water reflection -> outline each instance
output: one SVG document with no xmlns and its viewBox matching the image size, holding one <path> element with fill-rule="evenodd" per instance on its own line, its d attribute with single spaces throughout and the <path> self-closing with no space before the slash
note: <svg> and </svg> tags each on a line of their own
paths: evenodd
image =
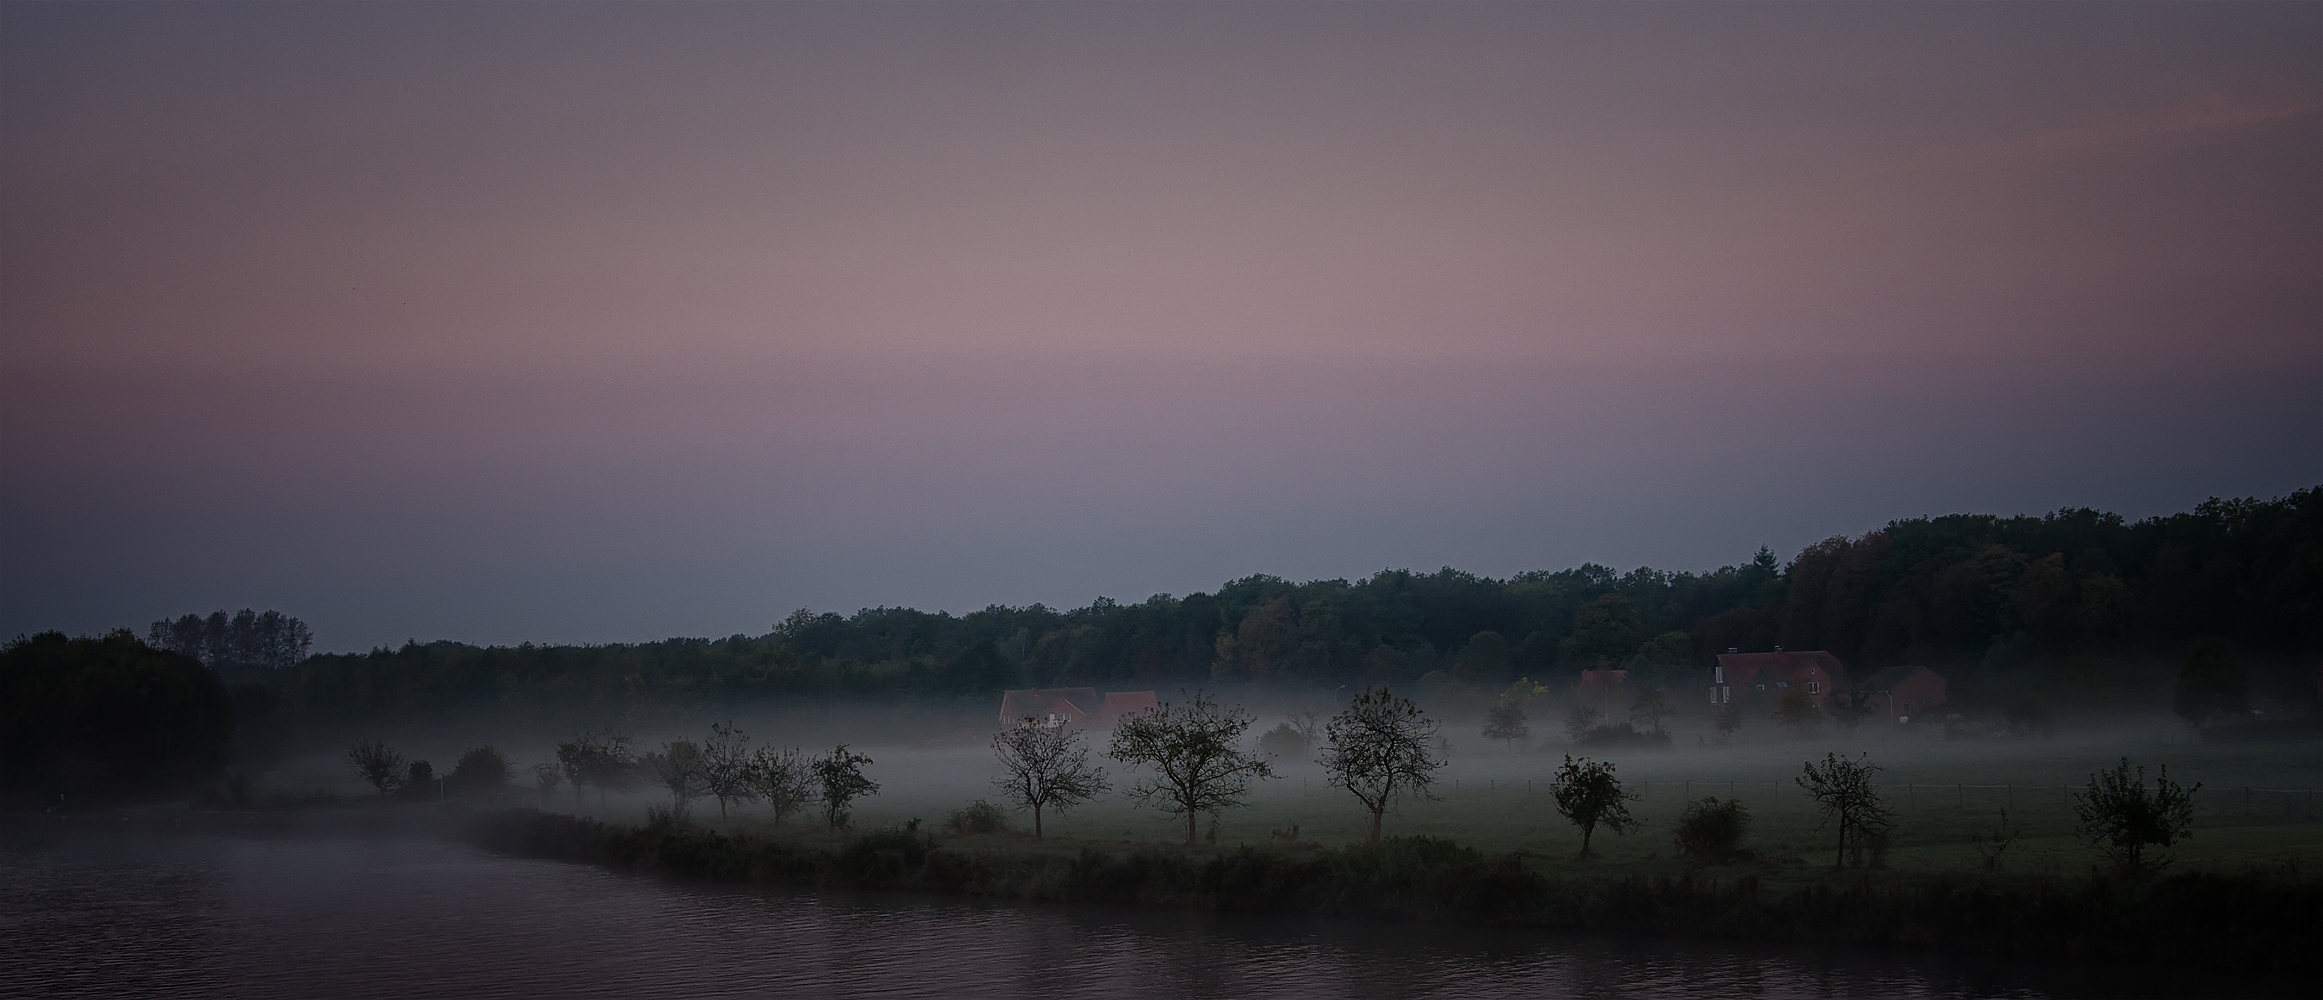
<svg viewBox="0 0 2323 1000">
<path fill-rule="evenodd" d="M 79 997 L 802 997 L 1553 997 L 1604 998 L 2122 996 L 2251 991 L 2199 980 L 2046 965 L 1983 966 L 1941 962 L 1911 953 L 1783 949 L 1349 922 L 1324 922 L 1113 908 L 1034 906 L 890 895 L 822 895 L 673 882 L 566 864 L 499 858 L 457 845 L 414 839 L 247 839 L 212 837 L 81 838 L 0 849 L 0 995 Z"/>
</svg>

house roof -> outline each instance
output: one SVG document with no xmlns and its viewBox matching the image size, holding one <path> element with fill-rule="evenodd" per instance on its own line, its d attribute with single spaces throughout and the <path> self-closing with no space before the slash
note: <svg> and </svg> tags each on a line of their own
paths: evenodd
<svg viewBox="0 0 2323 1000">
<path fill-rule="evenodd" d="M 1716 659 L 1724 671 L 1725 683 L 1738 687 L 1746 685 L 1763 674 L 1772 681 L 1788 684 L 1799 674 L 1810 668 L 1820 668 L 1836 687 L 1844 688 L 1850 681 L 1844 666 L 1837 657 L 1826 651 L 1815 651 L 1720 654 Z"/>
<path fill-rule="evenodd" d="M 1154 691 L 1109 692 L 1104 695 L 1098 714 L 1099 719 L 1110 721 L 1135 712 L 1158 707 L 1158 700 Z"/>
<path fill-rule="evenodd" d="M 1880 692 L 1891 691 L 1907 679 L 1919 673 L 1929 673 L 1941 681 L 1942 676 L 1923 666 L 1904 665 L 1885 668 L 1873 674 L 1864 680 L 1862 687 L 1865 691 Z"/>
<path fill-rule="evenodd" d="M 1576 687 L 1580 692 L 1600 692 L 1626 684 L 1627 669 L 1608 669 L 1606 670 L 1581 670 Z"/>
<path fill-rule="evenodd" d="M 1039 717 L 1058 712 L 1069 712 L 1079 719 L 1094 718 L 1101 701 L 1094 687 L 1010 690 L 1005 692 L 999 720 L 1005 725 L 1016 722 L 1028 717 Z"/>
</svg>

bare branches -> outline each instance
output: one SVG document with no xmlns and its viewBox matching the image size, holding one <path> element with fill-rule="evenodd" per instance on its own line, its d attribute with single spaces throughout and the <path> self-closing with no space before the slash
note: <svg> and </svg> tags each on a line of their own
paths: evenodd
<svg viewBox="0 0 2323 1000">
<path fill-rule="evenodd" d="M 672 803 L 670 818 L 681 821 L 686 817 L 691 801 L 707 794 L 705 779 L 706 762 L 700 748 L 690 740 L 678 740 L 665 744 L 662 751 L 646 754 L 643 765 L 670 794 Z"/>
<path fill-rule="evenodd" d="M 748 749 L 748 737 L 737 730 L 730 720 L 722 724 L 712 723 L 710 736 L 702 745 L 702 780 L 705 791 L 718 801 L 721 819 L 726 818 L 729 801 L 747 801 L 755 797 L 750 780 L 751 756 Z"/>
<path fill-rule="evenodd" d="M 1225 709 L 1197 693 L 1188 704 L 1176 706 L 1166 703 L 1123 718 L 1116 726 L 1107 755 L 1123 764 L 1147 766 L 1151 772 L 1127 789 L 1127 794 L 1140 804 L 1153 804 L 1168 813 L 1185 816 L 1187 845 L 1195 843 L 1198 813 L 1216 816 L 1221 810 L 1245 804 L 1253 779 L 1274 774 L 1264 758 L 1241 750 L 1240 739 L 1254 720 L 1241 708 Z"/>
<path fill-rule="evenodd" d="M 1838 839 L 1834 867 L 1845 867 L 1850 838 L 1854 838 L 1858 860 L 1867 845 L 1873 848 L 1876 862 L 1878 849 L 1893 826 L 1892 813 L 1884 804 L 1870 779 L 1881 768 L 1863 763 L 1860 756 L 1854 760 L 1842 758 L 1833 752 L 1819 765 L 1811 761 L 1804 764 L 1804 774 L 1794 781 L 1811 796 L 1823 812 L 1826 824 L 1836 820 Z"/>
<path fill-rule="evenodd" d="M 355 742 L 346 753 L 346 758 L 365 782 L 375 786 L 382 799 L 400 784 L 399 773 L 404 762 L 402 755 L 388 747 L 382 740 L 375 740 Z"/>
<path fill-rule="evenodd" d="M 2199 782 L 2189 789 L 2167 779 L 2165 767 L 2161 768 L 2151 792 L 2146 789 L 2143 766 L 2134 769 L 2125 756 L 2115 768 L 2091 774 L 2087 792 L 2075 796 L 2074 807 L 2078 819 L 2077 832 L 2098 847 L 2123 875 L 2138 876 L 2168 866 L 2168 856 L 2148 857 L 2146 847 L 2167 848 L 2191 836 L 2194 798 L 2202 786 Z"/>
<path fill-rule="evenodd" d="M 1090 764 L 1082 732 L 1059 726 L 1043 726 L 1028 717 L 1020 724 L 995 735 L 991 744 L 1006 774 L 992 783 L 1001 794 L 1018 806 L 1033 811 L 1036 840 L 1043 836 L 1043 811 L 1049 808 L 1061 813 L 1110 789 L 1103 770 Z"/>
<path fill-rule="evenodd" d="M 836 832 L 847 828 L 851 816 L 850 807 L 854 798 L 876 794 L 880 786 L 861 773 L 861 766 L 875 763 L 869 756 L 851 753 L 845 744 L 841 744 L 824 756 L 812 761 L 811 768 L 820 789 L 828 830 Z"/>
<path fill-rule="evenodd" d="M 1433 798 L 1429 790 L 1437 770 L 1447 763 L 1434 753 L 1438 727 L 1408 699 L 1392 695 L 1386 687 L 1367 690 L 1325 726 L 1325 747 L 1320 761 L 1330 783 L 1353 793 L 1371 814 L 1370 841 L 1380 839 L 1383 814 L 1399 794 Z"/>
<path fill-rule="evenodd" d="M 776 750 L 770 747 L 762 747 L 753 753 L 750 759 L 747 777 L 752 794 L 772 809 L 778 826 L 793 812 L 816 799 L 816 781 L 808 761 L 799 749 Z"/>
</svg>

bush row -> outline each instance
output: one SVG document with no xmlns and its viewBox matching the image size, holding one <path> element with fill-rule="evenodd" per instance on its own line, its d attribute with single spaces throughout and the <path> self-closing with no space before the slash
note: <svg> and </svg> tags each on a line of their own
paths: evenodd
<svg viewBox="0 0 2323 1000">
<path fill-rule="evenodd" d="M 1524 853 L 1490 856 L 1448 840 L 1414 837 L 1297 854 L 1252 846 L 1205 859 L 1172 849 L 1145 849 L 1119 854 L 1084 848 L 1077 856 L 970 853 L 912 829 L 879 829 L 830 846 L 666 824 L 631 828 L 521 808 L 479 816 L 470 830 L 476 844 L 501 852 L 698 877 L 822 888 L 919 890 L 1008 898 L 1433 921 L 1462 921 L 1554 929 L 1676 934 L 1773 941 L 1824 941 L 1923 946 L 1989 956 L 2163 962 L 2273 973 L 2309 972 L 2322 966 L 2312 945 L 2323 928 L 2323 881 L 2295 875 L 2185 873 L 2139 883 L 2100 878 L 2006 886 L 1961 876 L 1850 882 L 1773 892 L 1749 875 L 1559 879 L 1528 870 Z"/>
</svg>

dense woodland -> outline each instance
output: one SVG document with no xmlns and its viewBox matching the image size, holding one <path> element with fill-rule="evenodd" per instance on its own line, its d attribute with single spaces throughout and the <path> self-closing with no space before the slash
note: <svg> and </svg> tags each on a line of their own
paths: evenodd
<svg viewBox="0 0 2323 1000">
<path fill-rule="evenodd" d="M 1786 563 L 1763 547 L 1751 561 L 1703 573 L 1584 566 L 1491 580 L 1448 568 L 1427 574 L 1390 569 L 1364 579 L 1293 582 L 1265 575 L 1236 580 L 1215 591 L 1121 603 L 1103 597 L 1080 609 L 994 607 L 961 616 L 882 606 L 846 615 L 797 611 L 762 635 L 591 646 L 478 647 L 445 641 L 310 658 L 263 681 L 286 710 L 314 719 L 388 717 L 481 700 L 556 703 L 839 695 L 928 698 L 983 696 L 1009 686 L 1081 684 L 1174 688 L 1207 683 L 1499 685 L 1521 675 L 1542 681 L 1605 665 L 1648 669 L 1676 682 L 1723 650 L 1830 649 L 1858 672 L 1910 662 L 1952 673 L 1956 703 L 2041 688 L 2067 703 L 2167 702 L 2167 675 L 2197 637 L 2222 636 L 2258 676 L 2260 693 L 2302 698 L 2305 671 L 2323 655 L 2323 486 L 2271 500 L 2211 500 L 2188 512 L 2133 522 L 2100 511 L 2070 508 L 2040 518 L 1957 515 L 1896 521 L 1862 536 L 1817 542 Z"/>
</svg>

